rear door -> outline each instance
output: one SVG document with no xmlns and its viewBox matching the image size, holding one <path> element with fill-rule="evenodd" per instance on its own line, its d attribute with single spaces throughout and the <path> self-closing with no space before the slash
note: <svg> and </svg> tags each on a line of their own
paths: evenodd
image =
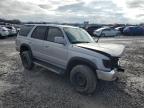
<svg viewBox="0 0 144 108">
<path fill-rule="evenodd" d="M 46 61 L 57 66 L 58 67 L 65 68 L 68 54 L 67 49 L 67 45 L 65 45 L 57 43 L 54 42 L 55 37 L 61 37 L 65 38 L 63 33 L 60 28 L 56 27 L 50 27 L 49 26 L 48 31 L 46 38 L 46 41 L 44 43 L 45 48 L 44 53 L 46 57 L 45 60 L 48 60 Z"/>
<path fill-rule="evenodd" d="M 34 57 L 38 59 L 43 60 L 45 58 L 43 53 L 44 49 L 44 42 L 43 44 L 46 35 L 47 27 L 45 26 L 37 26 L 34 30 L 31 36 L 29 43 L 30 46 Z"/>
</svg>

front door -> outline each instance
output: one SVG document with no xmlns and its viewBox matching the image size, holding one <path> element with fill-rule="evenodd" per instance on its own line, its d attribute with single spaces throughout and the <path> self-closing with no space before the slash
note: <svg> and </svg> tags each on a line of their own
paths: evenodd
<svg viewBox="0 0 144 108">
<path fill-rule="evenodd" d="M 45 49 L 44 54 L 47 56 L 46 59 L 49 63 L 53 64 L 59 67 L 65 68 L 66 66 L 67 61 L 68 53 L 67 45 L 65 45 L 57 43 L 54 42 L 55 37 L 61 37 L 65 38 L 64 37 L 63 33 L 60 28 L 54 27 L 48 27 L 48 31 L 46 39 L 44 42 Z"/>
</svg>

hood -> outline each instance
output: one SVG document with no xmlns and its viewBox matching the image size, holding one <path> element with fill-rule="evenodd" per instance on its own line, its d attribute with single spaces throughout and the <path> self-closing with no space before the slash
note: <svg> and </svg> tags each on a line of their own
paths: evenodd
<svg viewBox="0 0 144 108">
<path fill-rule="evenodd" d="M 125 48 L 125 46 L 123 45 L 118 44 L 114 44 L 100 43 L 83 43 L 81 44 L 76 44 L 76 46 L 90 50 L 97 52 L 99 52 L 103 54 L 107 54 L 115 57 L 121 57 L 122 54 Z"/>
</svg>

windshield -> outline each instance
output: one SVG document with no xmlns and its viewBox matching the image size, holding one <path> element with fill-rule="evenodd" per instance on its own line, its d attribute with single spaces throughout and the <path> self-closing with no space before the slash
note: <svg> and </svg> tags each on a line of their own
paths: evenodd
<svg viewBox="0 0 144 108">
<path fill-rule="evenodd" d="M 80 28 L 74 28 L 66 27 L 65 26 L 64 31 L 66 34 L 69 40 L 72 44 L 81 43 L 91 43 L 95 41 L 93 39 L 84 29 Z"/>
</svg>

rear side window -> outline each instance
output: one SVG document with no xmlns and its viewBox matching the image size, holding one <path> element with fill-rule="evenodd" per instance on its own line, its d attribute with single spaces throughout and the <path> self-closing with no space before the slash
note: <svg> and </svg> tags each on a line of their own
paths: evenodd
<svg viewBox="0 0 144 108">
<path fill-rule="evenodd" d="M 47 28 L 46 26 L 39 26 L 35 28 L 31 36 L 33 38 L 37 39 L 44 40 Z"/>
<path fill-rule="evenodd" d="M 20 30 L 19 35 L 23 36 L 27 36 L 28 34 L 34 26 L 32 25 L 25 25 L 23 26 L 22 26 Z"/>
</svg>

